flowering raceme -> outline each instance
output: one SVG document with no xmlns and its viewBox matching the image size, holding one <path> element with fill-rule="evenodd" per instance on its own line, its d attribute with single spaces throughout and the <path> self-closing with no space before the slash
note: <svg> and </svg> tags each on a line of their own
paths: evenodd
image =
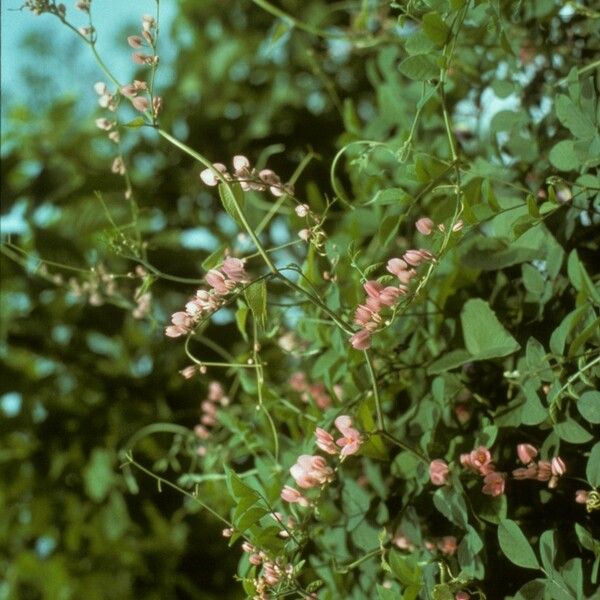
<svg viewBox="0 0 600 600">
<path fill-rule="evenodd" d="M 309 455 L 301 455 L 295 464 L 291 467 L 290 472 L 297 484 L 302 488 L 308 489 L 331 481 L 333 477 L 333 470 L 327 464 L 324 458 L 317 455 L 313 456 Z"/>
<path fill-rule="evenodd" d="M 241 283 L 248 283 L 250 279 L 244 268 L 244 262 L 238 258 L 227 257 L 219 269 L 212 269 L 207 272 L 205 280 L 211 288 L 210 290 L 198 290 L 194 298 L 190 299 L 185 306 L 185 311 L 178 311 L 171 316 L 171 325 L 166 328 L 165 333 L 168 337 L 178 337 L 190 333 L 200 320 L 214 312 L 222 306 L 223 302 L 221 298 L 235 291 Z"/>
</svg>

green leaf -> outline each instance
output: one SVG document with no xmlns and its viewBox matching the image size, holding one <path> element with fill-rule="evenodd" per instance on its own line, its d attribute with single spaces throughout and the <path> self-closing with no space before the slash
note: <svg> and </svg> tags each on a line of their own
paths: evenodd
<svg viewBox="0 0 600 600">
<path fill-rule="evenodd" d="M 587 463 L 586 470 L 586 475 L 587 479 L 591 486 L 596 488 L 600 487 L 600 442 L 597 442 L 592 449 L 590 456 Z"/>
<path fill-rule="evenodd" d="M 357 527 L 364 519 L 369 508 L 371 495 L 363 488 L 351 479 L 344 481 L 344 486 L 342 492 L 342 503 L 343 511 L 347 519 L 347 530 L 350 531 Z"/>
<path fill-rule="evenodd" d="M 570 171 L 575 170 L 579 167 L 580 163 L 574 148 L 574 142 L 571 140 L 564 140 L 557 143 L 551 150 L 549 156 L 549 160 L 554 167 L 561 171 Z"/>
<path fill-rule="evenodd" d="M 400 224 L 403 218 L 396 215 L 387 215 L 382 222 L 378 234 L 378 239 L 381 246 L 383 247 L 387 246 L 396 235 Z"/>
<path fill-rule="evenodd" d="M 377 585 L 378 600 L 398 600 L 398 593 L 393 590 L 384 588 L 382 585 L 378 584 Z"/>
<path fill-rule="evenodd" d="M 393 574 L 397 577 L 401 584 L 408 587 L 413 586 L 421 587 L 421 568 L 413 555 L 404 556 L 392 548 L 388 556 L 388 562 Z"/>
<path fill-rule="evenodd" d="M 248 336 L 246 331 L 246 327 L 247 317 L 249 313 L 248 307 L 244 305 L 240 305 L 236 311 L 235 316 L 236 324 L 245 341 L 248 341 Z"/>
<path fill-rule="evenodd" d="M 594 437 L 588 431 L 571 418 L 567 418 L 563 421 L 554 424 L 554 429 L 560 438 L 572 444 L 581 444 L 589 442 Z"/>
<path fill-rule="evenodd" d="M 219 195 L 225 210 L 236 222 L 241 228 L 244 228 L 243 222 L 240 218 L 238 206 L 240 210 L 244 208 L 244 194 L 239 184 L 235 183 L 220 183 L 218 187 Z"/>
<path fill-rule="evenodd" d="M 223 260 L 224 252 L 226 245 L 222 245 L 215 250 L 204 259 L 202 263 L 202 268 L 207 271 L 216 267 L 221 264 Z"/>
<path fill-rule="evenodd" d="M 437 374 L 457 368 L 468 362 L 472 361 L 473 357 L 466 351 L 462 349 L 456 349 L 444 355 L 433 362 L 427 369 L 428 374 Z"/>
<path fill-rule="evenodd" d="M 438 12 L 429 12 L 422 17 L 422 26 L 425 33 L 433 42 L 439 46 L 444 46 L 448 39 L 450 30 Z"/>
<path fill-rule="evenodd" d="M 419 54 L 420 55 L 409 56 L 400 63 L 399 70 L 402 74 L 411 79 L 420 81 L 433 79 L 439 76 L 440 70 L 439 68 L 432 59 L 425 55 Z"/>
<path fill-rule="evenodd" d="M 569 129 L 574 136 L 584 139 L 592 139 L 596 129 L 591 121 L 568 96 L 560 94 L 555 101 L 555 109 L 557 117 L 564 126 Z"/>
<path fill-rule="evenodd" d="M 468 524 L 467 507 L 464 499 L 462 495 L 452 487 L 448 486 L 443 486 L 436 491 L 433 497 L 435 507 L 449 520 L 466 530 Z"/>
<path fill-rule="evenodd" d="M 539 569 L 540 565 L 531 546 L 523 533 L 517 524 L 513 521 L 509 519 L 505 519 L 500 522 L 498 529 L 498 538 L 500 546 L 503 552 L 508 559 L 515 564 L 524 568 Z"/>
<path fill-rule="evenodd" d="M 555 572 L 554 562 L 556 554 L 556 548 L 553 530 L 547 530 L 540 536 L 539 547 L 541 560 L 544 570 L 549 574 Z"/>
<path fill-rule="evenodd" d="M 520 346 L 517 342 L 506 330 L 499 321 L 487 302 L 481 299 L 471 299 L 464 305 L 461 316 L 462 329 L 466 347 L 475 360 L 482 360 L 506 356 L 518 350 Z"/>
<path fill-rule="evenodd" d="M 497 525 L 506 518 L 507 512 L 507 500 L 505 495 L 500 495 L 502 496 L 492 497 L 486 496 L 481 498 L 480 504 L 478 508 L 478 515 L 483 519 L 489 522 Z"/>
<path fill-rule="evenodd" d="M 99 448 L 95 448 L 92 452 L 90 460 L 83 473 L 85 487 L 87 493 L 92 500 L 99 502 L 104 499 L 113 485 L 115 477 L 112 466 L 112 462 L 111 453 L 107 450 Z"/>
<path fill-rule="evenodd" d="M 253 506 L 241 514 L 240 518 L 234 519 L 233 523 L 236 531 L 236 533 L 242 533 L 255 524 L 269 511 L 261 507 Z"/>
<path fill-rule="evenodd" d="M 247 288 L 244 293 L 247 302 L 257 323 L 264 328 L 266 323 L 267 311 L 267 292 L 266 283 L 263 279 L 254 283 Z"/>
<path fill-rule="evenodd" d="M 457 553 L 459 562 L 463 573 L 469 577 L 478 578 L 483 575 L 480 568 L 481 562 L 477 560 L 477 555 L 483 547 L 483 542 L 475 529 L 471 526 L 467 524 L 467 533 L 460 542 Z"/>
<path fill-rule="evenodd" d="M 139 116 L 128 122 L 123 124 L 126 127 L 135 129 L 138 128 L 142 127 L 145 123 L 146 122 L 144 118 L 140 116 Z"/>
<path fill-rule="evenodd" d="M 580 413 L 589 423 L 600 424 L 600 392 L 596 391 L 587 391 L 580 396 L 577 401 L 577 407 Z"/>
<path fill-rule="evenodd" d="M 540 579 L 535 579 L 523 585 L 514 597 L 514 600 L 545 600 L 546 596 L 547 583 L 546 580 Z"/>
<path fill-rule="evenodd" d="M 247 485 L 232 469 L 225 467 L 226 480 L 227 486 L 231 496 L 237 499 L 238 501 L 246 497 L 253 497 L 256 501 L 259 497 L 256 491 Z"/>
</svg>

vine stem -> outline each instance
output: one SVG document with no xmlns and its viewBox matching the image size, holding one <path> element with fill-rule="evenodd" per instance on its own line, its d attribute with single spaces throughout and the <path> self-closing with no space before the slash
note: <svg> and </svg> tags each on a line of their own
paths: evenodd
<svg viewBox="0 0 600 600">
<path fill-rule="evenodd" d="M 430 460 L 423 454 L 417 450 L 403 442 L 385 430 L 377 430 L 372 434 L 376 435 L 380 435 L 384 437 L 396 445 L 407 451 L 412 454 L 420 460 L 428 464 L 430 463 Z"/>
<path fill-rule="evenodd" d="M 227 187 L 231 194 L 235 208 L 241 223 L 253 242 L 268 268 L 271 272 L 276 274 L 277 270 L 246 218 L 234 195 L 229 183 L 220 172 L 215 169 L 210 161 L 200 154 L 162 129 L 156 128 L 159 135 L 206 167 L 212 170 L 215 175 L 220 179 L 221 183 Z"/>
<path fill-rule="evenodd" d="M 571 376 L 558 392 L 555 397 L 552 401 L 549 408 L 550 415 L 553 422 L 556 422 L 555 417 L 555 410 L 559 407 L 560 397 L 563 392 L 586 371 L 594 366 L 600 362 L 600 355 L 594 359 Z"/>
<path fill-rule="evenodd" d="M 340 320 L 334 312 L 315 296 L 283 275 L 280 271 L 277 271 L 277 277 L 289 287 L 302 294 L 314 304 L 320 308 L 331 317 L 331 318 L 344 332 L 350 335 L 354 333 L 347 325 Z"/>
<path fill-rule="evenodd" d="M 125 454 L 127 461 L 120 467 L 133 466 L 149 476 L 155 479 L 159 484 L 163 484 L 175 490 L 197 502 L 201 507 L 208 511 L 211 515 L 231 528 L 234 527 L 232 523 L 202 501 L 195 495 L 182 488 L 176 484 L 156 474 L 139 463 L 134 460 L 132 453 L 129 451 Z"/>
<path fill-rule="evenodd" d="M 384 417 L 375 374 L 370 354 L 367 350 L 363 350 L 367 367 L 371 381 L 374 398 L 376 414 L 377 424 L 378 429 L 385 432 L 385 426 Z"/>
</svg>

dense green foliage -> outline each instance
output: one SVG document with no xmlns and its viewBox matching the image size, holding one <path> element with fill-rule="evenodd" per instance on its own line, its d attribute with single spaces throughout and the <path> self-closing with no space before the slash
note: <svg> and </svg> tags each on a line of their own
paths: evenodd
<svg viewBox="0 0 600 600">
<path fill-rule="evenodd" d="M 121 106 L 114 113 L 98 107 L 82 120 L 71 99 L 46 107 L 12 107 L 3 130 L 2 409 L 8 427 L 2 453 L 4 475 L 0 598 L 189 598 L 244 597 L 458 599 L 472 597 L 557 600 L 597 598 L 600 558 L 600 13 L 577 3 L 467 0 L 182 2 L 172 31 L 160 31 L 157 53 L 165 43 L 178 45 L 170 85 L 149 88 L 164 99 L 158 119 L 150 107 L 132 108 L 127 96 L 99 71 Z M 236 282 L 211 318 L 196 319 L 188 335 L 171 340 L 163 334 L 171 313 L 180 311 L 228 255 L 244 258 L 249 278 Z M 242 154 L 296 186 L 284 194 L 243 190 L 231 179 L 208 188 L 198 175 L 211 164 Z M 394 299 L 368 310 L 372 333 L 364 350 L 351 347 L 349 336 L 366 329 L 353 323 L 366 281 L 396 288 Z M 319 455 L 328 462 L 313 476 L 320 480 L 300 490 L 312 501 L 309 507 L 281 500 L 283 485 L 296 485 L 288 471 L 301 455 Z M 315 447 L 315 427 L 336 434 L 334 421 L 345 414 L 361 434 L 348 457 Z M 63 26 L 61 10 L 53 3 L 30 0 L 50 28 Z M 389 259 L 413 256 L 415 273 L 400 287 Z M 532 476 L 512 475 L 527 444 L 538 451 Z M 94 125 L 94 118 L 119 119 L 120 146 Z M 491 456 L 477 465 L 461 456 L 483 447 Z M 85 25 L 84 12 L 67 6 L 66 22 Z M 206 401 L 219 381 L 229 402 Z M 139 66 L 138 80 L 153 81 L 154 66 Z M 337 426 L 348 445 L 354 432 Z M 124 177 L 112 160 L 123 155 Z"/>
</svg>

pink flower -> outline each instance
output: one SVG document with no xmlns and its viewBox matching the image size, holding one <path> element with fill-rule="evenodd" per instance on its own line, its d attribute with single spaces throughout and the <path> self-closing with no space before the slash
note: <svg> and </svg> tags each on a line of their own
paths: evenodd
<svg viewBox="0 0 600 600">
<path fill-rule="evenodd" d="M 453 232 L 457 232 L 461 230 L 464 226 L 464 221 L 460 219 L 453 225 L 452 230 Z"/>
<path fill-rule="evenodd" d="M 144 112 L 148 110 L 149 106 L 149 102 L 147 98 L 141 97 L 136 97 L 131 100 L 133 107 L 137 110 L 141 112 Z"/>
<path fill-rule="evenodd" d="M 406 536 L 399 532 L 395 536 L 392 541 L 399 549 L 404 550 L 410 551 L 414 550 L 414 546 L 410 540 Z"/>
<path fill-rule="evenodd" d="M 210 381 L 208 388 L 208 399 L 212 402 L 217 402 L 221 400 L 224 396 L 224 390 L 222 386 L 219 382 L 215 381 Z"/>
<path fill-rule="evenodd" d="M 307 381 L 306 374 L 302 372 L 293 373 L 289 380 L 289 383 L 293 390 L 297 392 L 303 392 L 307 385 Z"/>
<path fill-rule="evenodd" d="M 460 424 L 464 425 L 470 420 L 472 413 L 470 406 L 466 403 L 459 403 L 454 406 L 454 413 L 456 417 Z"/>
<path fill-rule="evenodd" d="M 105 118 L 100 118 L 95 120 L 95 123 L 98 128 L 103 130 L 108 131 L 113 127 L 114 123 Z"/>
<path fill-rule="evenodd" d="M 242 155 L 237 155 L 233 157 L 232 162 L 235 170 L 240 171 L 244 169 L 250 169 L 250 162 L 248 158 Z"/>
<path fill-rule="evenodd" d="M 370 322 L 373 316 L 373 312 L 365 305 L 360 305 L 355 309 L 355 313 L 354 322 L 364 327 Z"/>
<path fill-rule="evenodd" d="M 323 451 L 329 454 L 336 455 L 338 454 L 338 449 L 335 444 L 333 436 L 328 432 L 322 428 L 316 427 L 315 434 L 317 439 L 316 443 L 319 448 Z"/>
<path fill-rule="evenodd" d="M 310 212 L 310 207 L 306 204 L 301 204 L 297 206 L 296 205 L 295 211 L 296 215 L 301 218 L 303 218 L 307 216 Z"/>
<path fill-rule="evenodd" d="M 532 445 L 523 443 L 517 446 L 517 452 L 519 459 L 524 465 L 528 465 L 535 459 L 538 454 L 538 450 Z"/>
<path fill-rule="evenodd" d="M 379 299 L 380 292 L 384 288 L 381 284 L 373 280 L 368 280 L 363 286 L 364 289 L 368 296 L 375 299 Z"/>
<path fill-rule="evenodd" d="M 458 546 L 457 542 L 457 538 L 454 536 L 443 536 L 437 543 L 438 549 L 444 554 L 448 556 L 452 556 L 456 551 Z"/>
<path fill-rule="evenodd" d="M 346 415 L 341 415 L 335 419 L 335 427 L 339 430 L 343 437 L 337 440 L 336 444 L 342 448 L 340 455 L 342 459 L 349 455 L 354 454 L 358 451 L 362 443 L 362 438 L 359 431 L 352 427 L 352 419 Z"/>
<path fill-rule="evenodd" d="M 363 329 L 356 333 L 350 338 L 350 342 L 353 348 L 359 350 L 363 350 L 368 349 L 371 345 L 371 333 L 368 329 Z"/>
<path fill-rule="evenodd" d="M 233 534 L 234 530 L 231 528 L 226 528 L 222 530 L 222 536 L 226 538 L 230 538 Z"/>
<path fill-rule="evenodd" d="M 194 428 L 194 432 L 197 437 L 201 439 L 206 439 L 210 436 L 210 432 L 202 425 L 196 425 Z"/>
<path fill-rule="evenodd" d="M 469 600 L 471 599 L 471 595 L 464 591 L 460 591 L 456 593 L 455 598 L 454 600 Z"/>
<path fill-rule="evenodd" d="M 221 173 L 224 177 L 227 173 L 227 168 L 224 164 L 220 163 L 213 163 L 212 168 L 208 168 L 201 171 L 200 176 L 201 180 L 207 185 L 212 186 L 216 186 L 220 181 L 214 171 Z"/>
<path fill-rule="evenodd" d="M 537 467 L 538 471 L 537 472 L 537 481 L 548 481 L 552 475 L 552 467 L 551 462 L 542 460 L 538 462 Z"/>
<path fill-rule="evenodd" d="M 433 258 L 432 254 L 426 250 L 422 249 L 418 250 L 409 250 L 403 255 L 402 259 L 408 264 L 414 266 L 418 266 L 421 262 L 429 260 Z"/>
<path fill-rule="evenodd" d="M 224 261 L 220 269 L 229 279 L 235 282 L 245 282 L 249 281 L 249 277 L 244 268 L 244 261 L 233 257 L 227 257 Z"/>
<path fill-rule="evenodd" d="M 132 56 L 133 62 L 139 65 L 142 65 L 147 64 L 152 61 L 152 56 L 137 52 L 133 53 Z"/>
<path fill-rule="evenodd" d="M 423 217 L 416 221 L 415 226 L 419 233 L 426 236 L 430 235 L 432 231 L 435 226 L 434 222 L 428 217 Z"/>
<path fill-rule="evenodd" d="M 290 469 L 290 473 L 298 485 L 303 488 L 309 488 L 326 483 L 333 478 L 333 470 L 328 466 L 326 461 L 323 457 L 316 455 L 301 455 Z"/>
<path fill-rule="evenodd" d="M 143 43 L 143 41 L 141 37 L 136 35 L 132 35 L 127 37 L 127 41 L 130 47 L 134 49 L 138 49 L 142 47 Z"/>
<path fill-rule="evenodd" d="M 551 471 L 554 476 L 559 477 L 565 474 L 567 469 L 566 470 L 566 465 L 563 460 L 559 457 L 554 457 L 551 462 Z"/>
<path fill-rule="evenodd" d="M 219 271 L 215 269 L 210 269 L 205 276 L 205 281 L 214 289 L 217 294 L 222 295 L 227 295 L 233 290 L 235 286 L 235 282 L 227 279 L 224 274 Z"/>
<path fill-rule="evenodd" d="M 176 326 L 168 326 L 165 330 L 165 335 L 168 337 L 174 338 L 179 337 L 186 334 L 187 330 L 181 328 Z"/>
<path fill-rule="evenodd" d="M 490 463 L 491 463 L 491 455 L 488 449 L 482 446 L 481 446 L 474 450 L 470 454 L 470 461 L 474 468 L 480 471 Z"/>
<path fill-rule="evenodd" d="M 379 295 L 379 300 L 383 305 L 388 306 L 393 306 L 396 302 L 399 296 L 407 294 L 406 288 L 389 286 L 382 289 Z"/>
<path fill-rule="evenodd" d="M 575 496 L 575 501 L 576 503 L 585 504 L 587 503 L 589 496 L 589 492 L 585 490 L 577 490 Z"/>
<path fill-rule="evenodd" d="M 494 497 L 502 495 L 504 493 L 505 485 L 505 474 L 493 471 L 487 474 L 484 479 L 484 485 L 482 489 L 483 493 Z"/>
<path fill-rule="evenodd" d="M 198 368 L 194 365 L 189 365 L 191 366 L 186 367 L 180 371 L 180 373 L 185 379 L 189 379 L 193 377 L 196 373 Z"/>
<path fill-rule="evenodd" d="M 404 272 L 408 269 L 408 265 L 404 260 L 397 258 L 393 258 L 388 261 L 386 268 L 389 272 L 397 277 L 400 277 L 400 274 Z"/>
<path fill-rule="evenodd" d="M 520 480 L 529 479 L 536 479 L 538 470 L 536 464 L 532 464 L 526 468 L 521 468 L 513 470 L 512 474 L 514 479 Z"/>
<path fill-rule="evenodd" d="M 447 464 L 444 460 L 440 459 L 436 459 L 430 462 L 429 471 L 430 480 L 434 485 L 439 486 L 445 485 L 448 481 L 449 472 L 449 468 Z"/>
<path fill-rule="evenodd" d="M 277 566 L 273 563 L 265 563 L 263 571 L 263 577 L 265 582 L 270 586 L 274 586 L 279 582 L 280 576 L 280 572 Z"/>
<path fill-rule="evenodd" d="M 473 464 L 471 458 L 471 454 L 469 453 L 465 453 L 461 454 L 459 459 L 461 464 L 462 465 L 466 468 L 476 471 L 478 470 Z"/>
<path fill-rule="evenodd" d="M 281 494 L 281 498 L 285 501 L 291 503 L 297 503 L 301 506 L 306 507 L 309 505 L 308 499 L 300 492 L 294 488 L 287 485 L 283 487 Z"/>
</svg>

